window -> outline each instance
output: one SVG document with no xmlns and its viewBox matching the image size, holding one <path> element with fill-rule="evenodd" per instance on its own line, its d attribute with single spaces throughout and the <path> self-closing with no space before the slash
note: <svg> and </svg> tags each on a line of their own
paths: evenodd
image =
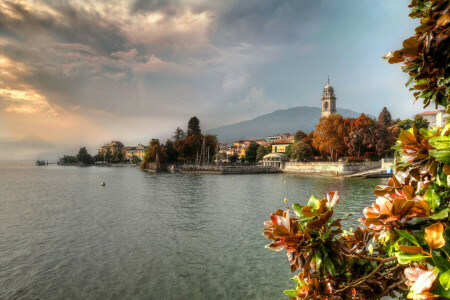
<svg viewBox="0 0 450 300">
<path fill-rule="evenodd" d="M 275 152 L 277 152 L 277 146 L 275 146 Z"/>
<path fill-rule="evenodd" d="M 324 105 L 324 109 L 327 110 L 328 108 L 328 102 L 325 102 Z"/>
</svg>

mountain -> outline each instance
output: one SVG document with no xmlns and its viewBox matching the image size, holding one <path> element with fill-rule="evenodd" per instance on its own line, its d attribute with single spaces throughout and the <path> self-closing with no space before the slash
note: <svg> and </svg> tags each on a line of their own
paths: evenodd
<svg viewBox="0 0 450 300">
<path fill-rule="evenodd" d="M 290 133 L 294 134 L 297 130 L 301 130 L 307 133 L 311 132 L 314 128 L 321 116 L 321 108 L 315 107 L 296 107 L 287 109 L 275 111 L 271 113 L 260 116 L 250 120 L 206 130 L 206 134 L 217 134 L 218 140 L 222 143 L 230 143 L 234 141 L 242 139 L 263 138 L 280 133 Z M 348 109 L 339 109 L 338 107 L 337 112 L 345 118 L 349 117 L 356 118 L 361 114 Z"/>
<path fill-rule="evenodd" d="M 34 136 L 28 136 L 22 139 L 10 141 L 0 141 L 0 160 L 34 160 L 38 158 L 43 159 L 55 159 L 57 156 L 57 150 L 55 146 L 44 140 Z"/>
</svg>

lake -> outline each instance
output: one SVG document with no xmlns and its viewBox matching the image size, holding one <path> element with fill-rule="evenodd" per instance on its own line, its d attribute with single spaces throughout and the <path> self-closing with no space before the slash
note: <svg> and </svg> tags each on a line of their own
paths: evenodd
<svg viewBox="0 0 450 300">
<path fill-rule="evenodd" d="M 364 179 L 329 177 L 311 177 L 280 174 L 243 175 L 152 174 L 135 168 L 54 166 L 37 167 L 28 163 L 0 163 L 0 299 L 288 299 L 281 291 L 294 287 L 285 252 L 273 252 L 263 247 L 269 242 L 262 235 L 263 224 L 276 209 L 286 207 L 283 200 L 286 196 L 289 205 L 296 202 L 305 205 L 312 194 L 323 198 L 329 190 L 340 191 L 341 201 L 336 210 L 336 215 L 355 212 L 346 225 L 356 226 L 364 208 L 374 201 L 373 188 L 387 179 Z M 107 184 L 103 187 L 99 185 L 103 181 Z"/>
</svg>

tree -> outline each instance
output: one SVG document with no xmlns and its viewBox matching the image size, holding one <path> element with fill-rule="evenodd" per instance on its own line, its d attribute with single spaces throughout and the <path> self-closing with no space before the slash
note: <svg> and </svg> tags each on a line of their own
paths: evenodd
<svg viewBox="0 0 450 300">
<path fill-rule="evenodd" d="M 378 122 L 379 122 L 385 126 L 388 127 L 392 125 L 392 118 L 390 112 L 386 109 L 388 108 L 384 107 L 383 108 L 378 117 Z"/>
<path fill-rule="evenodd" d="M 186 138 L 186 134 L 185 133 L 180 127 L 177 127 L 176 132 L 175 130 L 173 137 L 172 135 L 172 139 L 176 142 L 182 140 L 184 140 Z"/>
<path fill-rule="evenodd" d="M 421 116 L 416 115 L 414 119 L 415 120 L 407 119 L 403 120 L 398 122 L 397 125 L 398 128 L 403 130 L 407 130 L 411 128 L 412 126 L 412 124 L 414 124 L 416 128 L 420 129 L 421 128 L 425 128 L 427 129 L 429 125 L 429 122 Z"/>
<path fill-rule="evenodd" d="M 251 142 L 247 148 L 245 154 L 245 158 L 247 162 L 253 163 L 256 161 L 257 155 L 257 151 L 260 145 L 259 144 L 255 142 Z"/>
<path fill-rule="evenodd" d="M 295 133 L 294 138 L 294 140 L 297 141 L 303 140 L 303 139 L 307 138 L 307 134 L 304 132 L 300 130 L 299 130 Z"/>
<path fill-rule="evenodd" d="M 208 134 L 201 137 L 205 140 L 205 149 L 207 155 L 209 152 L 209 160 L 215 155 L 217 150 L 218 144 L 217 135 L 212 135 Z"/>
<path fill-rule="evenodd" d="M 98 153 L 94 156 L 94 161 L 96 162 L 100 161 L 104 161 L 104 157 L 103 153 L 100 152 Z"/>
<path fill-rule="evenodd" d="M 311 145 L 305 141 L 304 140 L 300 140 L 291 145 L 291 149 L 290 158 L 295 160 L 296 161 L 305 161 L 309 160 L 313 158 L 313 150 Z"/>
<path fill-rule="evenodd" d="M 139 157 L 135 155 L 133 155 L 131 159 L 132 162 L 136 164 L 139 164 L 141 161 Z"/>
<path fill-rule="evenodd" d="M 191 117 L 188 123 L 187 136 L 188 137 L 193 136 L 191 135 L 196 135 L 200 136 L 201 135 L 200 122 L 198 118 L 194 116 L 195 117 Z"/>
<path fill-rule="evenodd" d="M 112 159 L 112 153 L 110 149 L 111 148 L 108 148 L 104 156 L 104 158 L 105 162 L 110 163 L 111 163 Z"/>
<path fill-rule="evenodd" d="M 168 139 L 166 142 L 165 146 L 165 150 L 167 157 L 167 161 L 170 162 L 176 162 L 178 158 L 178 152 L 175 148 L 175 144 L 171 141 L 173 140 Z"/>
<path fill-rule="evenodd" d="M 315 127 L 313 135 L 312 145 L 317 148 L 320 152 L 328 154 L 331 159 L 335 158 L 336 159 L 340 156 L 344 156 L 347 152 L 347 148 L 345 143 L 345 139 L 348 135 L 349 131 L 341 115 L 332 115 L 330 116 L 321 118 L 319 122 Z"/>
<path fill-rule="evenodd" d="M 264 156 L 270 153 L 268 149 L 269 148 L 261 145 L 259 145 L 258 149 L 257 147 L 256 161 L 258 161 L 262 160 Z"/>
<path fill-rule="evenodd" d="M 91 164 L 95 161 L 94 160 L 90 154 L 88 152 L 86 148 L 87 147 L 83 147 L 81 148 L 80 148 L 78 153 L 76 157 L 78 163 L 85 164 Z"/>
<path fill-rule="evenodd" d="M 375 121 L 364 114 L 361 114 L 359 118 L 353 119 L 348 119 L 348 123 L 350 127 L 350 133 L 345 137 L 345 141 L 348 151 L 348 153 L 353 156 L 359 156 L 363 155 L 367 152 L 376 152 L 376 147 L 377 141 L 375 137 Z"/>
<path fill-rule="evenodd" d="M 180 150 L 177 149 L 182 155 L 185 159 L 192 162 L 201 154 L 202 140 L 200 135 L 198 135 L 194 134 L 194 135 L 189 136 L 184 140 L 183 141 L 182 145 L 180 145 Z"/>
</svg>

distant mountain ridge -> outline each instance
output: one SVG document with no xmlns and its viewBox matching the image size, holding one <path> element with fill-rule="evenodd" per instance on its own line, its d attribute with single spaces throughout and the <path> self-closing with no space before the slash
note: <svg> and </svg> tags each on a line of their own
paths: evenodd
<svg viewBox="0 0 450 300">
<path fill-rule="evenodd" d="M 28 136 L 20 140 L 0 141 L 0 160 L 27 160 L 40 158 L 43 159 L 55 159 L 57 155 L 56 147 L 50 143 L 44 140 L 34 136 Z"/>
<path fill-rule="evenodd" d="M 301 130 L 307 133 L 311 132 L 321 117 L 321 108 L 315 107 L 295 107 L 283 110 L 277 110 L 271 113 L 260 116 L 250 120 L 206 130 L 206 134 L 217 134 L 219 142 L 224 143 L 230 143 L 237 140 L 256 138 L 265 138 L 275 134 L 288 132 L 294 134 L 297 130 Z M 337 112 L 345 118 L 349 117 L 356 118 L 361 114 L 349 109 L 339 109 L 338 107 Z"/>
</svg>

